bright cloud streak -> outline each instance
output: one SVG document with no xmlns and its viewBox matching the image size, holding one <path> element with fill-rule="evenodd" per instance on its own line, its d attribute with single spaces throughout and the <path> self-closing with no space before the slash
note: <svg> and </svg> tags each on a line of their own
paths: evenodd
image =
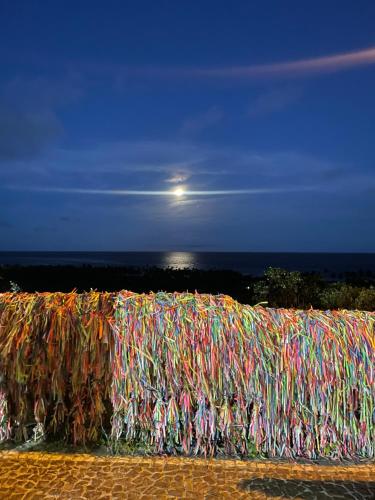
<svg viewBox="0 0 375 500">
<path fill-rule="evenodd" d="M 220 78 L 247 79 L 269 77 L 293 77 L 315 74 L 319 74 L 330 73 L 362 66 L 371 65 L 375 63 L 375 46 L 365 49 L 319 57 L 276 63 L 257 65 L 231 66 L 218 68 L 196 67 L 168 68 L 154 67 L 126 68 L 128 73 L 136 76 L 140 76 L 190 78 Z"/>
<path fill-rule="evenodd" d="M 24 187 L 8 186 L 8 189 L 22 191 L 43 192 L 47 193 L 52 192 L 70 194 L 106 195 L 115 196 L 169 196 L 176 197 L 176 190 L 164 190 L 160 191 L 154 190 L 122 190 L 100 189 L 68 188 L 46 187 Z M 186 196 L 190 195 L 194 196 L 227 195 L 255 194 L 264 194 L 281 193 L 305 191 L 311 191 L 315 189 L 312 187 L 303 187 L 267 188 L 261 188 L 222 190 L 184 190 L 179 194 Z"/>
</svg>

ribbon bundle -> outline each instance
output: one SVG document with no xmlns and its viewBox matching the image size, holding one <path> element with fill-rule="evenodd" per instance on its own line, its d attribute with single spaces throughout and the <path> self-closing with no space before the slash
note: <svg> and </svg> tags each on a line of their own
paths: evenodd
<svg viewBox="0 0 375 500">
<path fill-rule="evenodd" d="M 155 446 L 155 451 L 214 454 L 221 446 L 227 454 L 237 452 L 246 455 L 254 451 L 271 456 L 302 456 L 313 457 L 327 455 L 346 456 L 355 455 L 374 456 L 375 428 L 374 417 L 375 392 L 374 335 L 375 313 L 346 311 L 323 312 L 314 310 L 304 311 L 243 306 L 227 296 L 158 293 L 146 295 L 120 293 L 117 298 L 113 361 L 114 366 L 112 396 L 114 414 L 112 436 L 149 442 Z"/>
<path fill-rule="evenodd" d="M 27 423 L 32 421 L 50 433 L 62 431 L 76 443 L 97 440 L 103 430 L 110 432 L 112 441 L 123 440 L 145 444 L 156 452 L 212 455 L 221 450 L 226 454 L 321 457 L 375 456 L 375 313 L 356 311 L 331 311 L 275 309 L 242 305 L 227 296 L 180 293 L 136 294 L 124 291 L 115 294 L 92 292 L 84 294 L 0 294 L 0 374 L 3 379 L 0 390 L 0 439 L 13 434 L 26 437 Z"/>
<path fill-rule="evenodd" d="M 76 443 L 96 439 L 100 436 L 102 421 L 106 412 L 105 401 L 109 399 L 111 380 L 110 356 L 112 305 L 111 294 L 95 292 L 80 294 L 73 292 L 67 294 L 61 293 L 38 293 L 34 294 L 18 293 L 0 294 L 0 373 L 2 377 L 2 391 L 6 396 L 9 417 L 6 428 L 12 428 L 16 438 L 26 440 L 28 436 L 28 426 L 36 423 L 39 428 L 43 427 L 46 431 L 64 435 Z M 2 405 L 0 392 L 0 420 Z"/>
</svg>

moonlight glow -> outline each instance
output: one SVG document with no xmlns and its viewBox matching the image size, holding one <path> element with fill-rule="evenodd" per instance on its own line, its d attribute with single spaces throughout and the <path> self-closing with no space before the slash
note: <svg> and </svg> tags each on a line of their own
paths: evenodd
<svg viewBox="0 0 375 500">
<path fill-rule="evenodd" d="M 184 192 L 185 191 L 181 188 L 176 188 L 173 192 L 173 193 L 176 197 L 180 197 L 183 196 Z"/>
</svg>

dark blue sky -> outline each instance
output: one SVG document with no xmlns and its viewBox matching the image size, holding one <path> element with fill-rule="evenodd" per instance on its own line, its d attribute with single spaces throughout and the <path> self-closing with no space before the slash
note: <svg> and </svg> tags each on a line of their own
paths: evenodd
<svg viewBox="0 0 375 500">
<path fill-rule="evenodd" d="M 371 1 L 260 1 L 256 2 L 182 1 L 146 1 L 28 2 L 1 0 L 0 13 L 0 250 L 161 250 L 342 251 L 375 252 L 374 216 L 375 212 L 375 3 Z M 181 197 L 169 193 L 179 187 L 185 192 Z"/>
</svg>

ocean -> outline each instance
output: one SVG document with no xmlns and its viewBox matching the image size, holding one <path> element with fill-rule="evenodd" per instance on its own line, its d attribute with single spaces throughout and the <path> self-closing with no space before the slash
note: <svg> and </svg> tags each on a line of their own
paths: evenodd
<svg viewBox="0 0 375 500">
<path fill-rule="evenodd" d="M 371 253 L 266 253 L 244 252 L 0 252 L 0 265 L 21 265 L 25 266 L 38 265 L 67 265 L 80 266 L 84 265 L 103 266 L 152 267 L 181 269 L 224 270 L 232 270 L 255 276 L 261 276 L 269 266 L 304 272 L 317 272 L 327 277 L 350 272 L 375 273 L 375 254 Z"/>
</svg>

